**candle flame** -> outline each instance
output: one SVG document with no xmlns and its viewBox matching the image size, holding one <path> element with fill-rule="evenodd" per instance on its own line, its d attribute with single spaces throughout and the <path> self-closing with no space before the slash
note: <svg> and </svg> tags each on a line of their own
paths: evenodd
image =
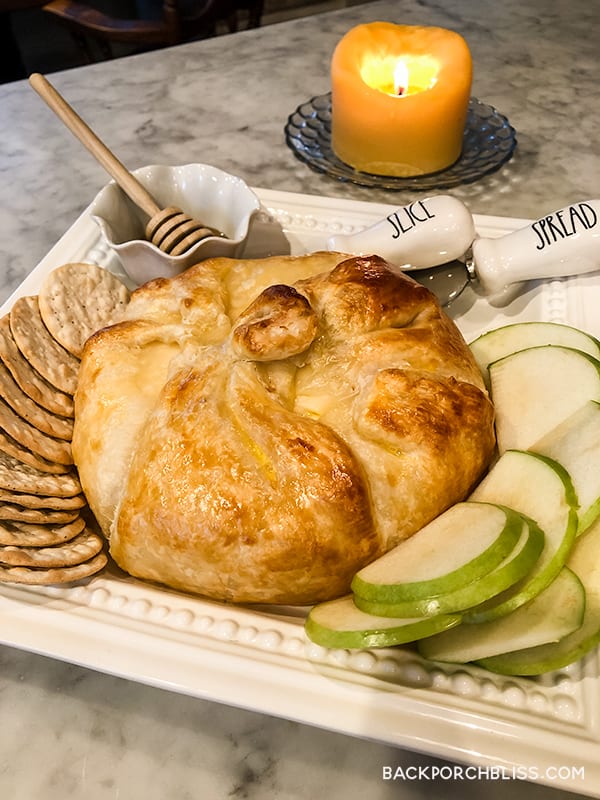
<svg viewBox="0 0 600 800">
<path fill-rule="evenodd" d="M 440 67 L 438 62 L 430 56 L 418 56 L 397 54 L 381 56 L 368 53 L 364 58 L 360 67 L 361 77 L 367 85 L 384 93 L 397 97 L 404 97 L 422 92 L 433 87 L 436 82 Z"/>
<path fill-rule="evenodd" d="M 409 71 L 406 63 L 402 60 L 398 60 L 395 65 L 393 78 L 394 92 L 396 95 L 401 96 L 408 92 L 409 84 Z"/>
</svg>

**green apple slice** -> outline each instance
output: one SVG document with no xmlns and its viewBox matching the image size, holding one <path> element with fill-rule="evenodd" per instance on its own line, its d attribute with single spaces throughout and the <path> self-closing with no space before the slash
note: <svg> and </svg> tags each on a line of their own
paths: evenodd
<svg viewBox="0 0 600 800">
<path fill-rule="evenodd" d="M 429 598 L 433 595 L 455 590 L 494 569 L 514 549 L 522 529 L 522 519 L 511 510 L 487 502 L 477 503 L 458 503 L 439 516 L 411 537 L 358 572 L 352 581 L 352 591 L 366 600 L 381 602 L 393 602 Z"/>
<path fill-rule="evenodd" d="M 429 660 L 458 663 L 478 662 L 485 666 L 483 659 L 552 642 L 557 642 L 579 628 L 583 621 L 586 597 L 582 582 L 569 568 L 563 567 L 556 578 L 539 594 L 511 614 L 491 621 L 473 625 L 461 625 L 420 641 L 418 647 L 420 654 Z"/>
<path fill-rule="evenodd" d="M 305 624 L 305 630 L 309 639 L 315 643 L 328 648 L 341 648 L 362 649 L 370 647 L 386 647 L 412 642 L 459 624 L 461 615 L 444 615 L 404 619 L 397 619 L 369 615 L 357 608 L 351 595 L 316 605 L 310 611 Z"/>
<path fill-rule="evenodd" d="M 449 592 L 423 598 L 394 603 L 385 603 L 367 600 L 356 594 L 354 598 L 356 606 L 367 613 L 379 616 L 400 618 L 404 617 L 429 616 L 445 613 L 456 613 L 480 604 L 507 589 L 531 571 L 543 549 L 544 543 L 544 534 L 534 521 L 522 519 L 522 531 L 516 545 L 506 558 L 492 571 L 461 587 Z"/>
<path fill-rule="evenodd" d="M 508 675 L 537 675 L 563 668 L 580 659 L 600 643 L 600 520 L 597 520 L 577 541 L 568 560 L 568 566 L 580 579 L 585 589 L 586 601 L 582 624 L 579 628 L 556 643 L 551 643 L 516 651 L 481 661 L 481 665 L 492 671 Z M 557 609 L 553 607 L 547 610 L 548 615 L 556 614 Z"/>
<path fill-rule="evenodd" d="M 569 474 L 578 498 L 579 508 L 578 513 L 579 519 L 577 532 L 579 536 L 600 514 L 600 404 L 594 401 L 589 401 L 540 440 L 533 444 L 530 450 L 548 456 L 561 464 Z"/>
<path fill-rule="evenodd" d="M 527 449 L 590 400 L 600 400 L 600 361 L 587 353 L 566 347 L 549 345 L 519 351 L 489 364 L 492 399 L 496 413 L 496 433 L 499 452 L 502 453 L 509 449 Z"/>
<path fill-rule="evenodd" d="M 521 350 L 544 345 L 560 345 L 580 350 L 600 359 L 600 342 L 592 336 L 576 328 L 558 323 L 546 322 L 521 322 L 508 325 L 486 332 L 470 343 L 470 347 L 489 389 L 489 380 L 488 365 L 510 354 Z"/>
<path fill-rule="evenodd" d="M 481 502 L 501 503 L 534 520 L 544 532 L 545 540 L 543 550 L 530 573 L 508 589 L 482 605 L 465 611 L 464 622 L 482 622 L 511 612 L 531 599 L 548 585 L 558 574 L 566 561 L 575 541 L 578 519 L 576 510 L 577 498 L 568 474 L 562 466 L 548 457 L 525 451 L 507 451 L 495 464 L 473 493 L 470 499 Z"/>
</svg>

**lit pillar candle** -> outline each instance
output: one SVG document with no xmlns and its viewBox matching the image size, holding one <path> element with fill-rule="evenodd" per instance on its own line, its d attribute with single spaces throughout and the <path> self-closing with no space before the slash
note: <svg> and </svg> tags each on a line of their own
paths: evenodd
<svg viewBox="0 0 600 800">
<path fill-rule="evenodd" d="M 472 60 L 466 41 L 455 32 L 435 27 L 397 25 L 385 22 L 374 22 L 355 27 L 342 38 L 335 49 L 331 66 L 332 110 L 332 148 L 341 160 L 358 170 L 375 174 L 406 177 L 436 172 L 453 164 L 460 156 L 472 83 Z"/>
</svg>

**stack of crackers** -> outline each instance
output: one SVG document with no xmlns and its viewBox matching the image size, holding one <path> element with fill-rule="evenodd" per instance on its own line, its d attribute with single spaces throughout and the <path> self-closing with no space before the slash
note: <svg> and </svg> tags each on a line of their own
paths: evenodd
<svg viewBox="0 0 600 800">
<path fill-rule="evenodd" d="M 71 450 L 74 410 L 73 397 L 76 389 L 80 359 L 86 339 L 96 331 L 119 320 L 129 300 L 129 289 L 109 271 L 92 264 L 73 263 L 57 268 L 45 280 L 38 295 L 18 298 L 0 322 L 0 581 L 39 585 L 72 582 L 98 573 L 107 563 L 103 537 L 95 531 L 73 460 Z"/>
</svg>

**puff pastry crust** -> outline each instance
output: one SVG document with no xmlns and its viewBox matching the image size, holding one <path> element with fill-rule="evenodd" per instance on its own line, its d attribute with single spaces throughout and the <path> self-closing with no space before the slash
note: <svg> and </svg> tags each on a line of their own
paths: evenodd
<svg viewBox="0 0 600 800">
<path fill-rule="evenodd" d="M 131 575 L 220 600 L 251 603 L 310 604 L 344 594 L 357 570 L 410 535 L 470 491 L 490 461 L 494 447 L 493 410 L 478 369 L 457 327 L 445 314 L 432 294 L 382 259 L 325 253 L 244 261 L 222 258 L 204 261 L 176 278 L 156 280 L 134 291 L 125 320 L 92 336 L 84 348 L 76 397 L 73 452 L 83 488 L 119 566 Z"/>
</svg>

